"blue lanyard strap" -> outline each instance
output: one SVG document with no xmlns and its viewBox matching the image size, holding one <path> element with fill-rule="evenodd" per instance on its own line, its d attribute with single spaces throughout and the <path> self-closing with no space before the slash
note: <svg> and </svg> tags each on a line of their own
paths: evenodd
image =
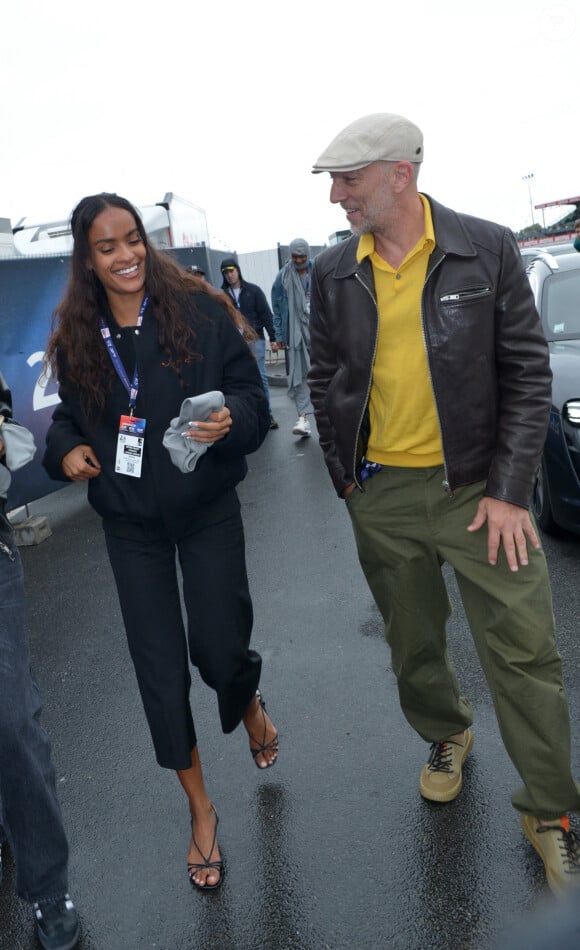
<svg viewBox="0 0 580 950">
<path fill-rule="evenodd" d="M 132 415 L 137 399 L 139 384 L 138 370 L 136 363 L 132 382 L 130 382 L 123 363 L 112 339 L 110 330 L 102 315 L 99 319 L 100 330 L 114 368 L 118 376 L 129 395 L 129 404 L 130 414 Z M 137 323 L 137 327 L 141 327 L 143 320 L 143 316 L 148 303 L 148 296 L 145 296 L 140 307 Z"/>
<path fill-rule="evenodd" d="M 360 474 L 361 482 L 364 482 L 373 476 L 384 467 L 379 463 L 371 462 L 363 458 L 361 465 Z"/>
</svg>

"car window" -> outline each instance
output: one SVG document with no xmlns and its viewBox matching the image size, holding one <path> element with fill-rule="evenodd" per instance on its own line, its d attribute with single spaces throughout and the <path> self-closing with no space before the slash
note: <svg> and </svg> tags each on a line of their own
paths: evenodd
<svg viewBox="0 0 580 950">
<path fill-rule="evenodd" d="M 567 339 L 580 339 L 580 270 L 551 275 L 544 283 L 542 298 L 542 320 L 545 332 L 549 340 Z"/>
</svg>

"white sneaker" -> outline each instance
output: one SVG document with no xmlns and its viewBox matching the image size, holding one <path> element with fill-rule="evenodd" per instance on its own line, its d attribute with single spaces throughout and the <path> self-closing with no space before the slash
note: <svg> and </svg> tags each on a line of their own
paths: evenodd
<svg viewBox="0 0 580 950">
<path fill-rule="evenodd" d="M 310 437 L 311 433 L 310 425 L 305 415 L 301 415 L 298 420 L 295 424 L 292 430 L 292 434 L 297 435 L 303 437 Z"/>
</svg>

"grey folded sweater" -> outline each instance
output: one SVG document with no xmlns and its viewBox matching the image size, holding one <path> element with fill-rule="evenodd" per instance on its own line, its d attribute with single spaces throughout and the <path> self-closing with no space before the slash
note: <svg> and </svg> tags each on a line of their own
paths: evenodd
<svg viewBox="0 0 580 950">
<path fill-rule="evenodd" d="M 192 472 L 195 468 L 199 459 L 213 443 L 201 443 L 189 438 L 185 437 L 183 433 L 191 431 L 190 422 L 195 421 L 206 421 L 212 412 L 218 411 L 224 407 L 225 401 L 223 393 L 219 391 L 212 391 L 184 399 L 181 407 L 179 416 L 172 419 L 169 427 L 164 434 L 162 443 L 169 452 L 172 462 L 184 473 Z"/>
</svg>

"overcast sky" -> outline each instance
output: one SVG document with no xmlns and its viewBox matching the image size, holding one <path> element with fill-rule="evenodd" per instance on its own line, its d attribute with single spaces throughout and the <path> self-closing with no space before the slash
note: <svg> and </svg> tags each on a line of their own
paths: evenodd
<svg viewBox="0 0 580 950">
<path fill-rule="evenodd" d="M 41 221 L 67 217 L 82 195 L 113 190 L 139 205 L 155 203 L 170 190 L 205 208 L 212 246 L 241 251 L 266 249 L 301 235 L 314 244 L 327 243 L 329 233 L 347 226 L 342 211 L 328 204 L 329 176 L 310 174 L 311 164 L 340 129 L 363 114 L 382 111 L 403 113 L 423 128 L 426 155 L 419 187 L 453 208 L 503 222 L 516 230 L 531 223 L 527 174 L 534 204 L 580 194 L 577 52 L 580 48 L 580 3 L 576 0 L 489 0 L 485 3 L 421 0 L 415 2 L 320 0 L 286 3 L 273 0 L 189 0 L 100 0 L 86 4 L 75 0 L 10 0 L 1 9 L 0 217 Z"/>
</svg>

